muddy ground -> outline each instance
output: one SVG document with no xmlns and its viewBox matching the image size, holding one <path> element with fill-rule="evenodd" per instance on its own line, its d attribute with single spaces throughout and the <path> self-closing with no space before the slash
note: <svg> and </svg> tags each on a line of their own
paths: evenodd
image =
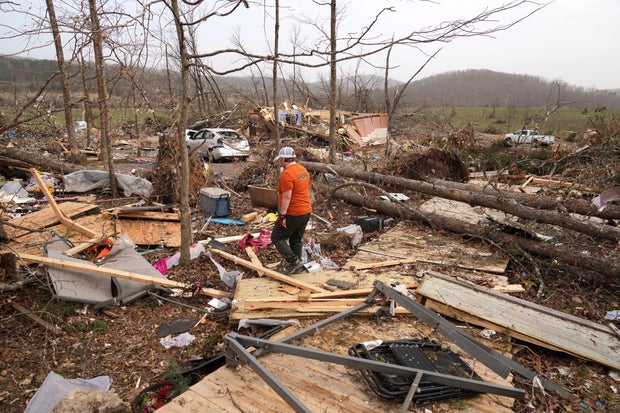
<svg viewBox="0 0 620 413">
<path fill-rule="evenodd" d="M 237 328 L 229 322 L 227 312 L 203 313 L 209 298 L 201 295 L 180 299 L 165 300 L 154 295 L 148 295 L 125 306 L 98 311 L 87 305 L 53 300 L 43 269 L 33 266 L 21 269 L 20 277 L 34 276 L 33 281 L 22 287 L 3 292 L 0 296 L 0 412 L 22 412 L 49 372 L 53 371 L 67 378 L 90 378 L 106 374 L 112 381 L 112 390 L 138 410 L 143 412 L 146 401 L 145 390 L 168 380 L 190 384 L 200 379 L 208 370 L 182 375 L 223 350 L 222 337 Z M 611 378 L 609 370 L 601 365 L 513 340 L 516 361 L 566 387 L 579 396 L 579 400 L 569 401 L 535 390 L 528 381 L 516 377 L 513 384 L 527 391 L 527 400 L 514 405 L 517 412 L 620 411 L 620 383 Z M 511 258 L 506 275 L 512 280 L 520 280 L 527 291 L 515 295 L 591 321 L 601 322 L 606 312 L 620 308 L 619 286 L 589 282 L 588 278 L 558 270 L 552 263 L 537 257 L 521 257 L 507 254 L 496 246 L 496 253 Z M 252 211 L 244 186 L 248 183 L 266 184 L 270 174 L 256 174 L 269 166 L 265 161 L 273 149 L 266 144 L 247 162 L 211 165 L 211 170 L 222 183 L 239 194 L 230 197 L 231 208 L 235 217 Z M 217 269 L 208 257 L 202 255 L 189 265 L 173 267 L 166 276 L 172 279 L 225 290 Z M 354 216 L 369 214 L 366 210 L 338 201 L 328 202 L 327 196 L 320 194 L 315 199 L 315 212 L 338 227 L 350 225 Z M 187 319 L 199 324 L 190 331 L 197 338 L 190 346 L 165 348 L 157 336 L 158 328 L 178 319 Z M 320 241 L 324 252 L 337 264 L 343 265 L 356 252 L 318 223 L 316 232 L 307 233 Z M 204 228 L 204 215 L 198 207 L 192 213 L 196 240 L 210 236 L 221 237 L 246 233 L 244 228 L 211 224 Z M 17 303 L 57 327 L 62 332 L 56 335 L 17 311 L 10 303 Z M 138 175 L 147 175 L 153 165 L 128 161 L 116 164 L 120 172 L 135 170 Z M 172 249 L 153 248 L 140 250 L 151 264 L 177 251 Z M 278 252 L 271 246 L 257 253 L 265 266 L 279 262 Z M 430 136 L 400 124 L 397 134 L 411 140 Z M 419 407 L 415 411 L 449 412 L 459 410 L 445 403 Z M 111 200 L 106 192 L 95 192 L 103 207 L 118 204 L 123 201 Z M 229 270 L 237 269 L 249 277 L 256 276 L 229 262 L 221 262 Z M 391 162 L 382 153 L 373 162 Z M 422 268 L 415 267 L 402 270 L 414 274 Z M 255 335 L 261 332 L 241 329 L 241 333 Z M 429 267 L 450 274 L 451 268 Z M 499 137 L 483 136 L 491 144 Z M 409 193 L 412 199 L 421 199 L 419 195 Z M 366 241 L 381 234 L 366 235 Z M 441 234 L 459 239 L 458 234 Z"/>
</svg>

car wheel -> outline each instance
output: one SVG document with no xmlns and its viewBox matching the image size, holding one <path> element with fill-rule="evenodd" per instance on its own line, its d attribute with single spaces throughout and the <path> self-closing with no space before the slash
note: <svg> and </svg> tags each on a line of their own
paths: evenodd
<svg viewBox="0 0 620 413">
<path fill-rule="evenodd" d="M 505 141 L 508 146 L 512 146 L 513 144 L 513 142 L 511 138 L 506 138 L 506 140 Z"/>
<path fill-rule="evenodd" d="M 538 147 L 539 145 L 539 141 L 537 140 L 533 140 L 532 143 L 532 147 Z"/>
</svg>

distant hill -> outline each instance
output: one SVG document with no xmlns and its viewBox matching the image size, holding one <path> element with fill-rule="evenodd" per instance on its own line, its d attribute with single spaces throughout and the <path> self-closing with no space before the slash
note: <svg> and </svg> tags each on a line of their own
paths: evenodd
<svg viewBox="0 0 620 413">
<path fill-rule="evenodd" d="M 518 106 L 522 107 L 539 106 L 558 103 L 565 107 L 575 107 L 579 108 L 604 106 L 610 109 L 620 109 L 620 90 L 593 90 L 569 85 L 563 82 L 549 82 L 539 77 L 524 75 L 509 74 L 487 70 L 467 70 L 450 72 L 431 76 L 411 83 L 407 95 L 407 101 L 416 106 L 426 105 L 435 106 L 439 105 L 462 106 Z"/>
<path fill-rule="evenodd" d="M 523 107 L 552 105 L 558 103 L 563 107 L 591 108 L 604 106 L 610 109 L 620 110 L 620 90 L 598 90 L 586 89 L 561 82 L 550 82 L 536 76 L 510 74 L 485 70 L 450 71 L 411 82 L 401 102 L 401 106 L 495 106 L 500 107 L 519 106 Z M 57 69 L 56 61 L 0 56 L 0 92 L 7 93 L 23 92 L 32 93 L 38 90 Z M 383 80 L 377 76 L 365 76 L 359 79 L 366 89 L 364 96 L 360 96 L 360 85 L 353 86 L 350 80 L 343 79 L 342 105 L 343 109 L 357 111 L 381 111 L 383 104 Z M 221 92 L 236 99 L 256 99 L 260 94 L 256 91 L 264 85 L 256 80 L 249 77 L 229 76 L 213 78 Z M 305 85 L 304 92 L 294 92 L 309 100 L 313 107 L 326 106 L 326 84 L 318 83 Z M 157 96 L 161 96 L 168 79 L 162 71 L 154 70 L 148 73 L 147 95 L 152 94 L 151 102 L 157 105 Z M 121 98 L 128 96 L 128 82 L 116 82 L 110 93 Z M 59 84 L 56 80 L 49 85 L 51 92 L 60 92 Z M 73 77 L 72 83 L 77 89 L 82 83 Z M 391 87 L 403 86 L 401 82 L 390 81 Z M 178 82 L 172 82 L 175 93 L 179 93 Z M 290 91 L 290 84 L 279 89 Z M 270 85 L 270 78 L 265 78 L 265 85 Z M 373 101 L 361 103 L 364 99 Z"/>
</svg>

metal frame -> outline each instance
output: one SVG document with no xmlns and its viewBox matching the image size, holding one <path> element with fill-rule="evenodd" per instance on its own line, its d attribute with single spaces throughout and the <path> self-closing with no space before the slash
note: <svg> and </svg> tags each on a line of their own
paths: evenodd
<svg viewBox="0 0 620 413">
<path fill-rule="evenodd" d="M 527 369 L 518 363 L 502 355 L 491 348 L 484 345 L 459 329 L 453 324 L 441 316 L 414 300 L 385 285 L 379 281 L 374 282 L 374 289 L 382 293 L 387 297 L 393 300 L 408 310 L 414 315 L 426 324 L 435 329 L 447 338 L 451 340 L 469 354 L 499 375 L 505 378 L 512 372 L 516 372 L 531 381 L 538 377 L 544 388 L 549 391 L 556 391 L 563 397 L 568 399 L 576 397 L 573 393 L 551 381 L 539 376 L 534 372 Z"/>
<path fill-rule="evenodd" d="M 431 382 L 484 393 L 490 393 L 522 400 L 525 394 L 525 390 L 430 371 L 336 354 L 289 344 L 287 344 L 332 323 L 374 305 L 386 305 L 391 301 L 399 304 L 425 323 L 439 332 L 473 357 L 505 379 L 513 370 L 532 381 L 537 375 L 459 330 L 456 326 L 414 300 L 387 286 L 380 281 L 375 281 L 373 290 L 364 303 L 330 317 L 277 341 L 273 341 L 242 335 L 232 332 L 223 337 L 227 345 L 226 357 L 228 365 L 236 365 L 240 363 L 246 363 L 281 397 L 297 412 L 310 412 L 306 406 L 267 369 L 256 358 L 273 351 L 285 354 L 338 364 L 350 367 L 391 374 L 416 374 L 402 410 L 406 411 L 417 389 L 422 377 Z M 546 390 L 555 391 L 567 398 L 574 397 L 569 391 L 546 379 L 538 377 Z M 245 347 L 254 347 L 253 352 L 248 351 Z"/>
</svg>

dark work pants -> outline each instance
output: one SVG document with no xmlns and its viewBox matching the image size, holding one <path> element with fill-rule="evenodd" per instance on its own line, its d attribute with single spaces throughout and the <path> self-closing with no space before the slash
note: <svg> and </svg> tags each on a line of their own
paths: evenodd
<svg viewBox="0 0 620 413">
<path fill-rule="evenodd" d="M 310 214 L 304 214 L 306 215 L 296 216 L 287 215 L 286 218 L 287 225 L 286 229 L 281 228 L 277 220 L 271 234 L 271 240 L 282 257 L 290 264 L 301 258 L 302 247 L 303 245 L 302 239 L 308 222 L 310 218 Z"/>
</svg>

